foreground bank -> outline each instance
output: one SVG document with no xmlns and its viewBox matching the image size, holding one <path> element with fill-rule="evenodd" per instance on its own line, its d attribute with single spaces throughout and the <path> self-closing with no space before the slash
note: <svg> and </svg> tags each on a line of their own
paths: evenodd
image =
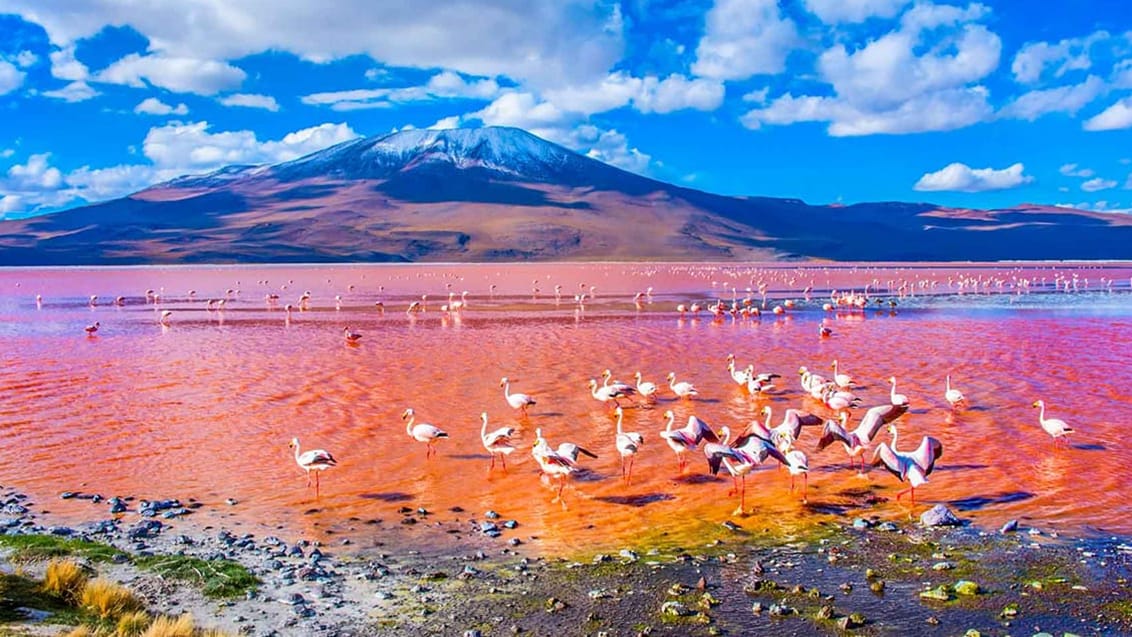
<svg viewBox="0 0 1132 637">
<path fill-rule="evenodd" d="M 24 494 L 6 488 L 0 497 L 0 543 L 6 577 L 38 578 L 48 555 L 70 555 L 100 575 L 123 583 L 137 593 L 152 614 L 193 614 L 197 625 L 254 635 L 439 635 L 568 634 L 587 635 L 838 634 L 920 634 L 931 635 L 1132 634 L 1132 606 L 1128 580 L 1132 566 L 1132 547 L 1117 538 L 1071 540 L 1028 527 L 983 531 L 969 526 L 926 526 L 918 520 L 897 524 L 862 518 L 795 529 L 767 528 L 758 516 L 704 523 L 696 545 L 674 546 L 661 533 L 620 548 L 598 552 L 581 547 L 569 555 L 540 555 L 536 538 L 522 536 L 522 524 L 491 512 L 401 510 L 404 543 L 386 532 L 379 546 L 362 546 L 363 541 L 312 542 L 298 538 L 260 537 L 192 523 L 193 503 L 122 500 L 114 516 L 66 527 Z M 82 618 L 14 606 L 11 591 L 0 590 L 4 629 L 15 634 L 59 635 Z M 185 557 L 198 558 L 183 573 L 169 567 Z"/>
</svg>

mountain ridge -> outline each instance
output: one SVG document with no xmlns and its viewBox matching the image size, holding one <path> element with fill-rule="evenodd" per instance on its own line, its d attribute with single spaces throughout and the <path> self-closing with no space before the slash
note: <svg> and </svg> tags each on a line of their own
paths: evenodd
<svg viewBox="0 0 1132 637">
<path fill-rule="evenodd" d="M 823 205 L 760 196 L 730 197 L 678 186 L 628 172 L 513 128 L 491 127 L 475 129 L 413 130 L 347 141 L 290 161 L 266 166 L 229 166 L 204 175 L 178 177 L 125 197 L 26 219 L 0 222 L 0 265 L 246 262 L 585 260 L 768 260 L 777 259 L 891 260 L 1132 259 L 1132 218 L 1030 204 L 998 210 L 948 208 L 928 203 L 891 202 Z"/>
</svg>

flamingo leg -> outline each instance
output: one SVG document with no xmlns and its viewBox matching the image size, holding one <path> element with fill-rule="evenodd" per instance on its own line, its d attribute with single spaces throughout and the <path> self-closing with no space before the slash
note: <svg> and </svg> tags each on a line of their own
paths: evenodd
<svg viewBox="0 0 1132 637">
<path fill-rule="evenodd" d="M 496 454 L 493 452 L 491 452 L 491 460 L 489 468 L 489 472 L 494 469 L 496 458 Z"/>
<path fill-rule="evenodd" d="M 508 472 L 507 471 L 505 457 L 506 459 L 506 454 L 500 454 L 500 459 L 504 473 Z"/>
<path fill-rule="evenodd" d="M 635 461 L 635 457 L 631 457 L 629 463 L 627 478 L 627 484 L 631 484 L 632 469 L 634 461 Z"/>
<path fill-rule="evenodd" d="M 807 495 L 808 491 L 808 473 L 803 473 L 803 493 L 802 502 L 807 504 L 808 499 Z"/>
<path fill-rule="evenodd" d="M 317 472 L 316 471 L 315 476 L 315 477 L 316 499 L 319 495 L 320 475 L 321 474 Z"/>
</svg>

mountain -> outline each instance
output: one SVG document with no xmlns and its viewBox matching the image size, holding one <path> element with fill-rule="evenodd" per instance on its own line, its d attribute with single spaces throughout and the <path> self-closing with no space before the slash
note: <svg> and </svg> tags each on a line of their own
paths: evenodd
<svg viewBox="0 0 1132 637">
<path fill-rule="evenodd" d="M 415 130 L 349 141 L 288 162 L 270 166 L 230 166 L 206 175 L 180 177 L 119 199 L 25 219 L 0 222 L 0 265 L 280 262 L 578 260 L 761 260 L 799 258 L 888 261 L 1043 259 L 1132 259 L 1132 217 L 1028 204 L 1001 210 L 950 209 L 927 203 L 871 203 L 846 206 L 816 206 L 792 199 L 722 196 L 672 185 L 630 173 L 512 128 L 490 127 L 477 129 Z"/>
</svg>

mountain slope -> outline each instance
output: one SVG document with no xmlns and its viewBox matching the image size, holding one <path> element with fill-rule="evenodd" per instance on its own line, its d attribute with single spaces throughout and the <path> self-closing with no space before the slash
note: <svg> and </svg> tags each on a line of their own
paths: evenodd
<svg viewBox="0 0 1132 637">
<path fill-rule="evenodd" d="M 181 177 L 120 199 L 21 220 L 0 222 L 0 265 L 219 262 L 292 262 L 547 259 L 753 260 L 802 257 L 848 260 L 1132 259 L 1132 218 L 1033 205 L 991 211 L 946 209 L 929 204 L 881 203 L 846 206 L 810 206 L 799 200 L 721 196 L 671 185 L 627 172 L 509 127 L 407 132 L 346 142 L 295 160 L 271 166 L 231 166 L 207 175 Z"/>
</svg>

